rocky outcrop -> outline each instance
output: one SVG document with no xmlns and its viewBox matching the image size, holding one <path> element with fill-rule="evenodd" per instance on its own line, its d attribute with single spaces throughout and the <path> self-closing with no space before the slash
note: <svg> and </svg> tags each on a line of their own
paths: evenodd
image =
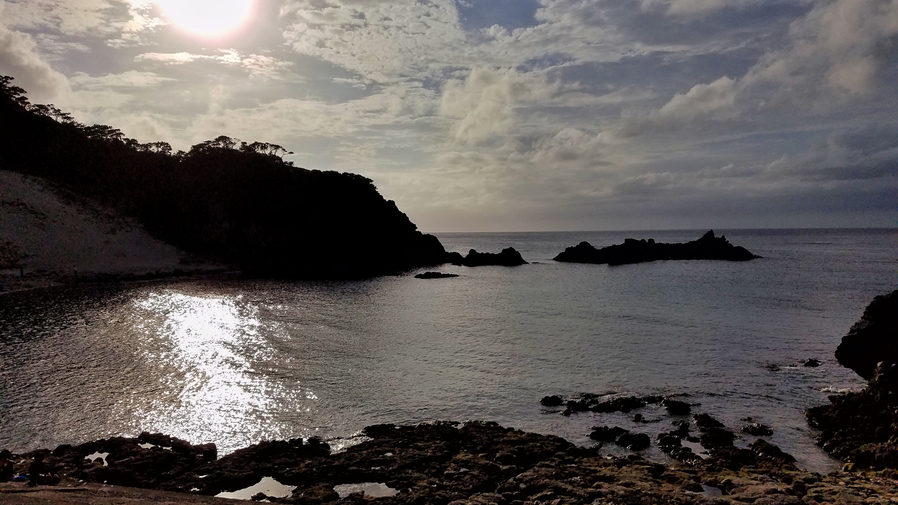
<svg viewBox="0 0 898 505">
<path fill-rule="evenodd" d="M 461 256 L 461 254 L 455 252 L 447 254 L 447 262 L 463 266 L 471 267 L 492 265 L 501 266 L 517 266 L 529 263 L 522 258 L 520 253 L 513 248 L 509 247 L 504 249 L 499 253 L 481 253 L 473 249 L 471 249 L 466 257 Z"/>
<path fill-rule="evenodd" d="M 359 493 L 340 498 L 334 486 L 359 483 L 382 483 L 399 493 L 375 500 L 383 505 L 432 503 L 462 505 L 487 504 L 508 505 L 530 503 L 586 504 L 594 503 L 641 504 L 712 504 L 712 497 L 731 503 L 777 504 L 862 502 L 870 496 L 885 502 L 896 493 L 897 484 L 877 475 L 844 474 L 824 477 L 797 469 L 786 454 L 762 440 L 745 449 L 730 447 L 712 450 L 707 459 L 695 456 L 687 462 L 664 465 L 637 456 L 609 457 L 592 448 L 578 447 L 559 437 L 522 432 L 490 422 L 442 423 L 413 426 L 377 425 L 363 430 L 369 440 L 335 455 L 317 439 L 263 442 L 210 462 L 210 449 L 157 435 L 135 439 L 115 439 L 41 452 L 48 467 L 56 470 L 66 481 L 119 483 L 203 495 L 213 495 L 250 486 L 266 475 L 295 488 L 289 497 L 269 500 L 283 504 L 370 503 L 370 498 Z M 636 448 L 644 445 L 646 437 L 611 428 L 613 439 Z M 20 472 L 37 452 L 15 457 Z M 106 461 L 84 459 L 101 449 L 107 452 Z M 675 446 L 676 435 L 666 441 Z"/>
<path fill-rule="evenodd" d="M 724 236 L 715 237 L 713 229 L 697 240 L 685 243 L 657 243 L 652 239 L 644 240 L 626 239 L 624 243 L 597 249 L 587 242 L 582 242 L 576 246 L 569 247 L 553 259 L 556 261 L 565 262 L 620 265 L 662 260 L 713 260 L 746 261 L 761 258 L 742 247 L 731 245 Z"/>
<path fill-rule="evenodd" d="M 830 397 L 830 405 L 809 408 L 805 413 L 810 425 L 820 430 L 818 442 L 824 450 L 845 462 L 848 469 L 898 469 L 898 362 L 898 290 L 887 295 L 877 296 L 867 307 L 862 317 L 842 340 L 835 354 L 839 362 L 870 381 L 864 390 Z"/>
<path fill-rule="evenodd" d="M 865 310 L 860 320 L 852 326 L 848 334 L 844 336 L 835 352 L 836 359 L 844 366 L 853 370 L 865 379 L 869 380 L 873 378 L 876 367 L 879 362 L 898 363 L 898 289 L 889 294 L 875 297 Z"/>
<path fill-rule="evenodd" d="M 831 396 L 831 404 L 807 409 L 806 415 L 810 425 L 820 430 L 818 442 L 824 450 L 846 463 L 846 467 L 852 469 L 898 469 L 898 364 L 882 364 L 877 368 L 872 380 L 863 391 Z"/>
</svg>

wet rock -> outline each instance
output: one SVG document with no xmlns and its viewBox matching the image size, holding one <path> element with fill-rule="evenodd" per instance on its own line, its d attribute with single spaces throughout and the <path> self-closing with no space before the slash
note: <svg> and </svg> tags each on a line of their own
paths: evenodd
<svg viewBox="0 0 898 505">
<path fill-rule="evenodd" d="M 671 415 L 675 415 L 679 416 L 688 415 L 691 411 L 691 406 L 687 403 L 675 400 L 668 400 L 663 401 L 663 404 L 667 410 Z"/>
<path fill-rule="evenodd" d="M 741 427 L 741 431 L 744 433 L 755 436 L 769 436 L 774 434 L 771 428 L 758 422 L 754 422 Z"/>
<path fill-rule="evenodd" d="M 600 427 L 593 427 L 589 437 L 592 439 L 601 442 L 614 442 L 621 436 L 629 432 L 628 430 L 618 427 L 598 426 Z"/>
<path fill-rule="evenodd" d="M 749 446 L 750 450 L 760 457 L 773 461 L 782 465 L 793 463 L 797 460 L 793 456 L 783 451 L 777 446 L 770 443 L 762 439 L 758 439 Z"/>
<path fill-rule="evenodd" d="M 852 326 L 847 335 L 843 337 L 840 344 L 835 352 L 836 359 L 844 366 L 853 370 L 865 379 L 872 380 L 878 362 L 898 363 L 898 289 L 888 294 L 875 297 L 865 310 L 860 320 Z"/>
<path fill-rule="evenodd" d="M 731 431 L 725 429 L 713 427 L 715 428 L 709 428 L 703 431 L 699 438 L 701 445 L 707 449 L 711 449 L 716 448 L 732 446 L 735 436 Z"/>
<path fill-rule="evenodd" d="M 614 442 L 618 445 L 624 447 L 630 450 L 638 451 L 646 449 L 650 446 L 650 439 L 648 435 L 643 433 L 624 433 Z"/>
<path fill-rule="evenodd" d="M 702 413 L 693 415 L 693 420 L 695 424 L 700 431 L 706 431 L 712 429 L 716 429 L 725 428 L 724 424 L 710 416 L 709 414 Z"/>
<path fill-rule="evenodd" d="M 564 402 L 561 396 L 557 395 L 547 396 L 543 397 L 540 401 L 541 405 L 546 406 L 561 406 Z"/>
<path fill-rule="evenodd" d="M 820 361 L 811 357 L 803 362 L 802 366 L 807 367 L 819 367 L 820 365 Z"/>
</svg>

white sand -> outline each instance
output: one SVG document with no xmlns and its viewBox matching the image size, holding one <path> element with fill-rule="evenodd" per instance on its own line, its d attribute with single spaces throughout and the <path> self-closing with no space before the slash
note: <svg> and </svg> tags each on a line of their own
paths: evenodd
<svg viewBox="0 0 898 505">
<path fill-rule="evenodd" d="M 150 236 L 135 220 L 118 215 L 115 211 L 96 202 L 55 188 L 53 184 L 41 179 L 0 169 L 0 266 L 2 277 L 18 276 L 20 268 L 28 275 L 54 275 L 73 276 L 77 268 L 78 275 L 105 274 L 141 274 L 155 272 L 171 272 L 176 269 L 193 270 L 204 270 L 222 267 L 214 264 L 183 264 L 187 255 L 176 248 Z"/>
</svg>

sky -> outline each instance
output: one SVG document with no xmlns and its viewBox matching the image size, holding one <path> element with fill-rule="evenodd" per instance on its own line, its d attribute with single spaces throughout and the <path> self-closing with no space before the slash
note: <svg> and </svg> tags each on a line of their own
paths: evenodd
<svg viewBox="0 0 898 505">
<path fill-rule="evenodd" d="M 285 158 L 304 168 L 358 173 L 368 177 L 424 231 L 516 231 L 827 227 L 894 227 L 898 222 L 898 0 L 180 0 L 0 0 L 0 75 L 12 75 L 34 103 L 53 103 L 84 123 L 109 124 L 141 142 L 167 141 L 178 150 L 223 134 L 246 141 L 275 142 L 294 152 Z"/>
</svg>

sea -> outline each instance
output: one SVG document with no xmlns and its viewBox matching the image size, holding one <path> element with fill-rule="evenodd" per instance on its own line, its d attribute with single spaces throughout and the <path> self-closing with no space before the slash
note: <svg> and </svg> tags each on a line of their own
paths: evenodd
<svg viewBox="0 0 898 505">
<path fill-rule="evenodd" d="M 738 431 L 751 420 L 770 426 L 775 433 L 767 439 L 798 458 L 800 466 L 825 473 L 839 465 L 817 447 L 803 414 L 806 408 L 827 403 L 829 395 L 862 388 L 865 381 L 833 359 L 833 351 L 873 298 L 898 288 L 898 230 L 891 229 L 714 230 L 764 258 L 748 262 L 665 261 L 619 266 L 558 263 L 551 259 L 567 247 L 586 240 L 599 248 L 632 238 L 671 242 L 693 241 L 708 230 L 608 232 L 499 233 L 436 233 L 448 251 L 496 252 L 513 246 L 530 264 L 514 267 L 489 266 L 470 268 L 449 265 L 428 269 L 457 274 L 455 278 L 424 280 L 413 278 L 420 271 L 346 283 L 214 277 L 134 283 L 72 285 L 0 295 L 0 447 L 20 452 L 117 436 L 135 436 L 143 431 L 165 433 L 196 443 L 215 442 L 221 455 L 263 440 L 321 437 L 338 450 L 363 440 L 361 429 L 372 424 L 483 420 L 523 430 L 560 436 L 587 447 L 592 426 L 618 426 L 652 435 L 669 430 L 676 419 L 656 404 L 628 413 L 575 413 L 568 416 L 539 402 L 546 395 L 666 395 L 692 404 L 693 412 L 709 413 L 738 433 L 736 444 L 744 447 L 756 439 Z M 662 463 L 666 457 L 653 446 L 644 455 Z M 601 449 L 610 454 L 627 454 L 612 445 Z M 807 359 L 820 360 L 817 367 L 803 366 Z"/>
</svg>

